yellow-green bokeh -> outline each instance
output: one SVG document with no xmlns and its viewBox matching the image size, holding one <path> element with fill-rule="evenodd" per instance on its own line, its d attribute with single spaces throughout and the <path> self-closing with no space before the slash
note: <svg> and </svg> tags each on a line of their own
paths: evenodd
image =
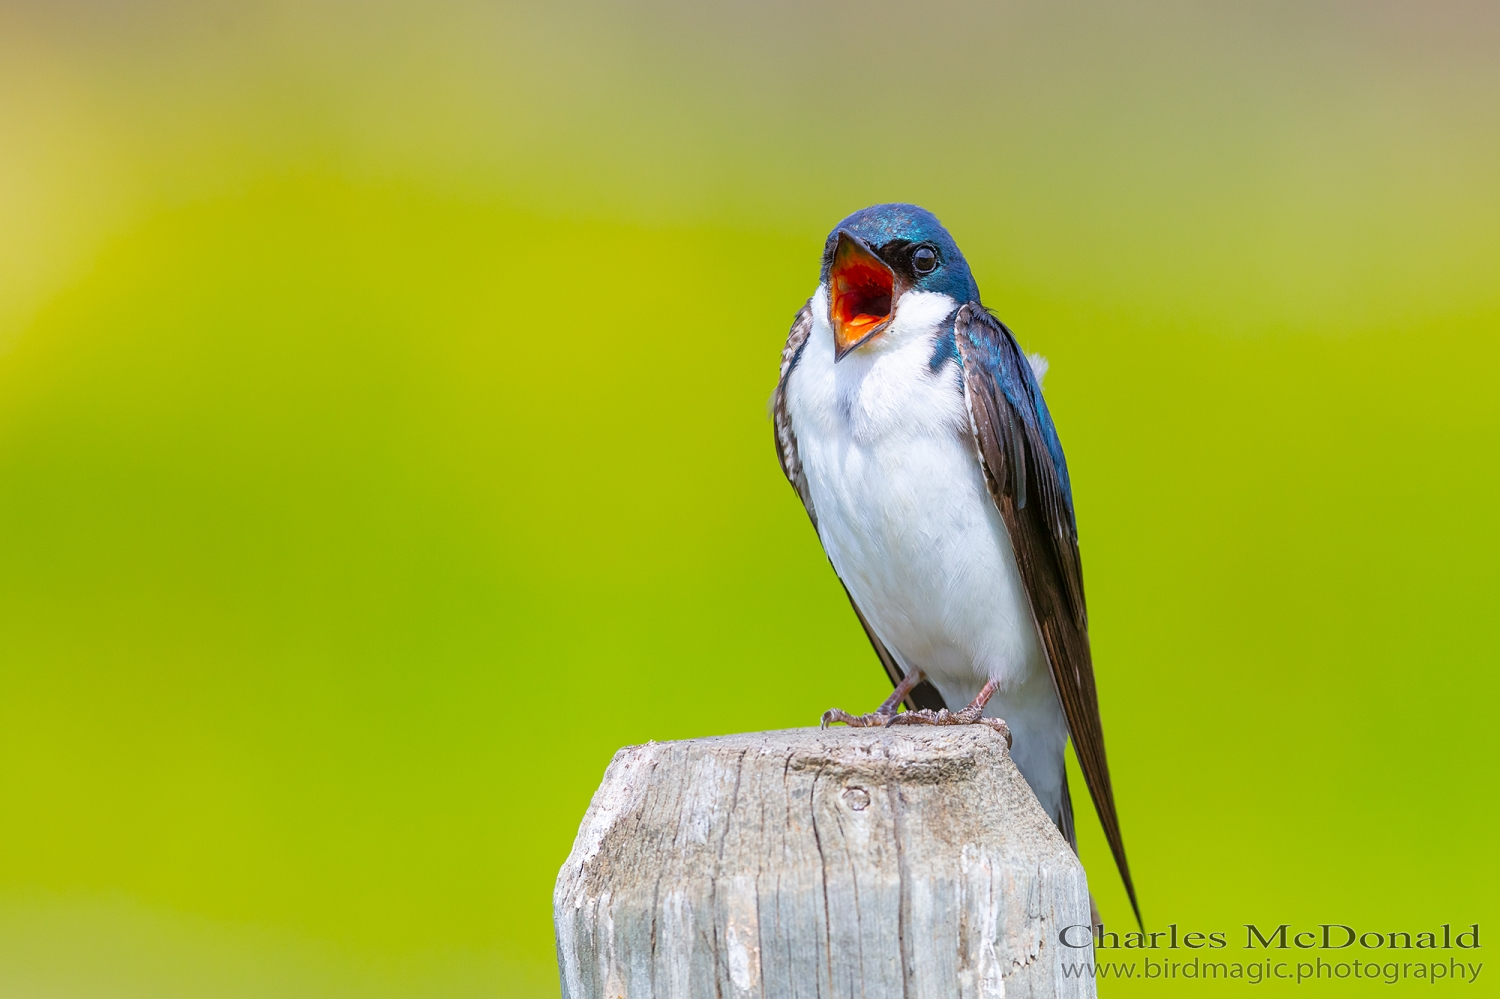
<svg viewBox="0 0 1500 999">
<path fill-rule="evenodd" d="M 1053 364 L 1046 385 L 1074 476 L 1106 726 L 1127 839 L 1148 922 L 1235 931 L 1246 921 L 1415 929 L 1494 916 L 1496 638 L 1500 300 L 1500 28 L 1490 12 L 1462 5 L 994 5 L 943 4 L 7 4 L 0 18 L 0 993 L 33 996 L 554 995 L 550 885 L 610 753 L 629 742 L 811 723 L 826 706 L 874 703 L 885 683 L 774 457 L 765 407 L 789 317 L 813 287 L 822 235 L 842 214 L 875 200 L 916 200 L 940 213 L 970 257 L 988 303 Z M 1127 911 L 1095 826 L 1081 846 L 1107 919 Z M 1214 992 L 1196 982 L 1104 993 Z"/>
</svg>

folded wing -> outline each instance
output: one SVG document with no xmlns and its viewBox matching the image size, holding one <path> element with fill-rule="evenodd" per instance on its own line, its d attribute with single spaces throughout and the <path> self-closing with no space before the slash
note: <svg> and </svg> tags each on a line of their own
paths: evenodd
<svg viewBox="0 0 1500 999">
<path fill-rule="evenodd" d="M 976 445 L 991 495 L 1006 523 L 1080 765 L 1137 918 L 1140 914 L 1123 844 L 1108 769 L 1089 644 L 1087 616 L 1070 483 L 1061 446 L 1031 366 L 1009 329 L 974 302 L 962 307 L 955 318 L 955 337 L 962 364 L 964 390 Z"/>
</svg>

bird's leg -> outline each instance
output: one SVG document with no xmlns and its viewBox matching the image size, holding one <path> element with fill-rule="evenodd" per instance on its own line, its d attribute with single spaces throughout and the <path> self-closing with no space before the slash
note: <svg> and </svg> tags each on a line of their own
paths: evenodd
<svg viewBox="0 0 1500 999">
<path fill-rule="evenodd" d="M 998 680 L 990 679 L 970 704 L 956 712 L 949 712 L 946 708 L 935 711 L 928 709 L 909 711 L 890 717 L 886 724 L 895 725 L 912 725 L 917 724 L 942 725 L 984 724 L 1005 736 L 1008 746 L 1014 741 L 1004 719 L 982 717 L 983 709 L 999 687 Z"/>
<path fill-rule="evenodd" d="M 852 727 L 885 727 L 897 714 L 897 708 L 915 686 L 922 682 L 924 675 L 919 668 L 910 669 L 896 686 L 891 696 L 870 714 L 855 716 L 837 708 L 830 709 L 823 714 L 820 727 L 825 729 L 834 723 L 843 723 Z"/>
</svg>

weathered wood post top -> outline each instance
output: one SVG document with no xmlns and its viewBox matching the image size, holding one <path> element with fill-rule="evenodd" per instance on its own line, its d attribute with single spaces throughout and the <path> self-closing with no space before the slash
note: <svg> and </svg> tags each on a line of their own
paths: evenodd
<svg viewBox="0 0 1500 999">
<path fill-rule="evenodd" d="M 1058 934 L 1074 926 L 1070 940 L 1087 943 L 1090 909 L 1084 870 L 1013 764 L 1003 734 L 978 726 L 765 732 L 627 747 L 611 761 L 556 884 L 554 914 L 564 999 L 709 999 L 713 997 L 945 997 L 1094 996 L 1092 977 L 1065 971 L 1091 959 L 1091 951 L 1062 945 Z"/>
</svg>

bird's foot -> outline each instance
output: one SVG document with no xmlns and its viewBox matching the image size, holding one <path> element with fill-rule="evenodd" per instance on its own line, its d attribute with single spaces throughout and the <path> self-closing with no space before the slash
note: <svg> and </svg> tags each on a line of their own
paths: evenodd
<svg viewBox="0 0 1500 999">
<path fill-rule="evenodd" d="M 921 669 L 911 669 L 896 686 L 891 696 L 872 713 L 861 715 L 852 715 L 838 708 L 832 708 L 825 712 L 821 719 L 820 728 L 827 729 L 831 724 L 840 723 L 853 727 L 884 727 L 890 725 L 898 715 L 897 709 L 901 702 L 923 678 Z"/>
<path fill-rule="evenodd" d="M 972 712 L 966 708 L 957 712 L 950 712 L 945 709 L 941 709 L 935 712 L 929 709 L 903 712 L 888 723 L 894 725 L 951 725 L 980 724 L 991 728 L 1006 738 L 1008 748 L 1013 745 L 1013 738 L 1007 724 L 1003 719 L 980 716 L 979 712 Z"/>
<path fill-rule="evenodd" d="M 1006 722 L 1002 719 L 983 716 L 984 707 L 998 687 L 997 681 L 989 680 L 971 703 L 957 712 L 949 712 L 946 708 L 935 711 L 928 709 L 909 711 L 894 716 L 885 724 L 894 725 L 955 725 L 982 724 L 998 732 L 1006 739 L 1008 748 L 1013 745 L 1013 738 Z"/>
<path fill-rule="evenodd" d="M 824 712 L 821 718 L 820 727 L 826 729 L 832 724 L 841 723 L 851 727 L 886 727 L 897 714 L 894 710 L 887 712 L 878 709 L 873 712 L 862 715 L 852 715 L 841 709 L 833 708 Z"/>
</svg>

